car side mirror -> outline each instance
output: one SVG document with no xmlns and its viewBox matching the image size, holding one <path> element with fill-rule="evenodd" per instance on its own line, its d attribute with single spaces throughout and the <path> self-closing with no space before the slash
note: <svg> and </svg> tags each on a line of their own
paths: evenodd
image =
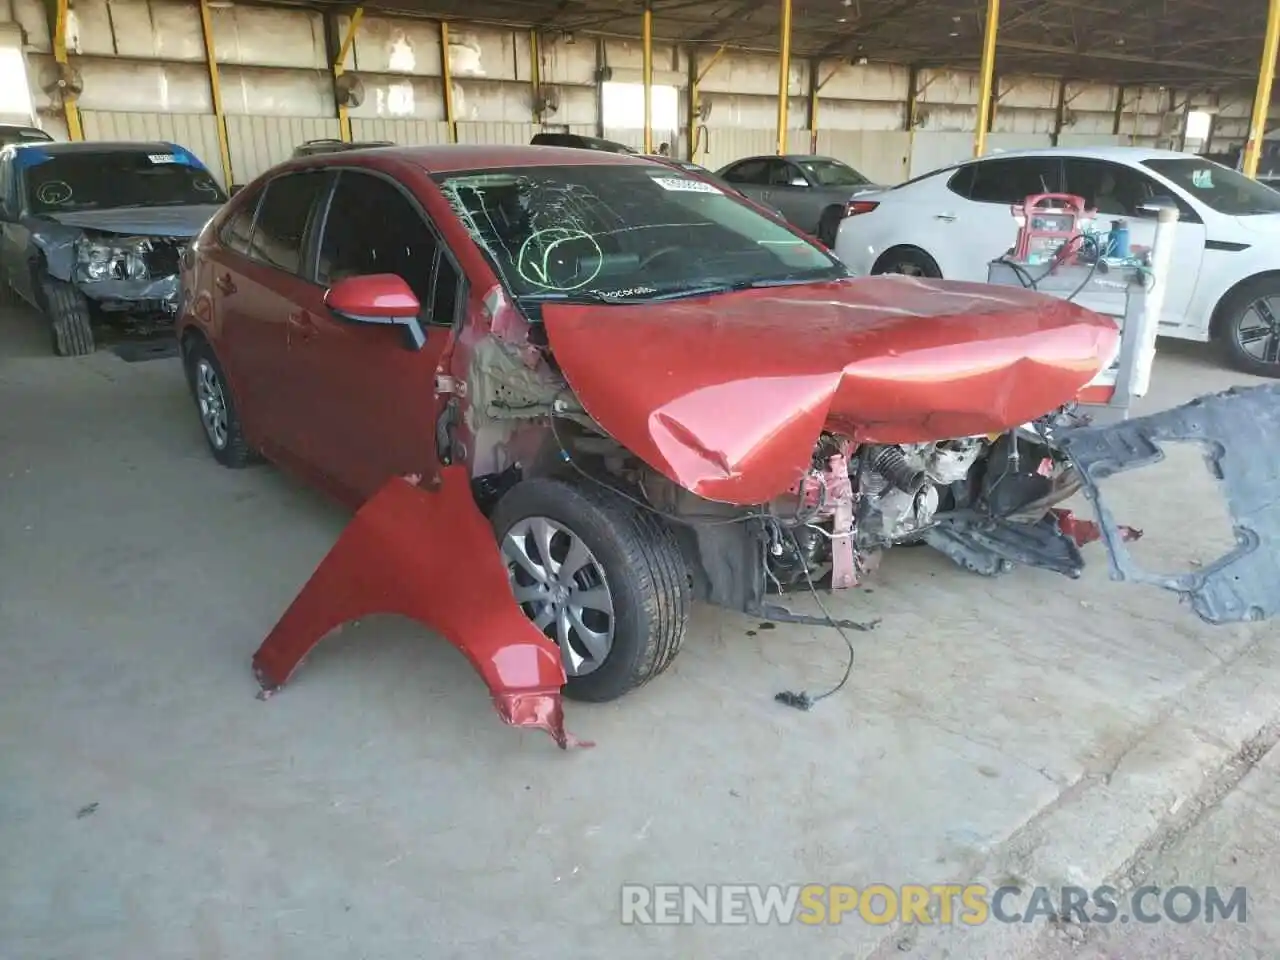
<svg viewBox="0 0 1280 960">
<path fill-rule="evenodd" d="M 373 274 L 346 278 L 335 282 L 325 294 L 325 303 L 336 316 L 353 323 L 398 326 L 404 330 L 410 349 L 421 350 L 426 338 L 420 319 L 421 304 L 407 284 L 400 276 L 393 274 Z"/>
<path fill-rule="evenodd" d="M 803 178 L 794 178 L 789 181 L 788 185 L 794 187 L 809 187 L 808 181 Z"/>
</svg>

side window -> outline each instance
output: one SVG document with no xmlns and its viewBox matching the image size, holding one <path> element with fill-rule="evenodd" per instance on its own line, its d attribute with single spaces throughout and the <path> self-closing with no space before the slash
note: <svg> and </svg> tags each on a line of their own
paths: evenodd
<svg viewBox="0 0 1280 960">
<path fill-rule="evenodd" d="M 0 206 L 7 208 L 11 205 L 12 180 L 12 169 L 11 154 L 0 153 Z"/>
<path fill-rule="evenodd" d="M 1054 156 L 1036 156 L 1030 157 L 986 160 L 973 164 L 973 181 L 969 190 L 969 199 L 980 202 L 1011 204 L 1017 203 L 1034 194 L 1058 192 L 1058 158 Z"/>
<path fill-rule="evenodd" d="M 396 186 L 378 176 L 344 171 L 340 176 L 330 206 L 321 242 L 316 280 L 326 285 L 350 276 L 390 273 L 400 276 L 414 292 L 423 308 L 425 322 L 451 324 L 458 299 L 459 273 L 448 257 L 422 214 Z"/>
<path fill-rule="evenodd" d="M 962 167 L 954 173 L 947 183 L 948 189 L 960 196 L 969 200 L 974 182 L 976 165 L 971 164 Z"/>
<path fill-rule="evenodd" d="M 808 182 L 800 168 L 794 164 L 780 160 L 771 162 L 770 171 L 770 181 L 772 185 L 781 186 L 788 186 L 797 181 Z"/>
<path fill-rule="evenodd" d="M 732 167 L 724 173 L 724 178 L 729 182 L 759 185 L 768 185 L 771 161 L 767 158 L 747 160 Z"/>
<path fill-rule="evenodd" d="M 303 250 L 307 228 L 313 206 L 325 182 L 324 171 L 311 171 L 284 175 L 270 181 L 258 209 L 258 214 L 249 245 L 249 256 L 266 264 L 288 272 L 297 274 L 302 272 Z"/>
<path fill-rule="evenodd" d="M 1156 196 L 1171 196 L 1178 203 L 1181 219 L 1194 221 L 1199 219 L 1192 209 L 1169 189 L 1135 169 L 1107 161 L 1083 158 L 1069 158 L 1064 161 L 1065 177 L 1065 192 L 1082 197 L 1088 206 L 1097 210 L 1100 216 L 1111 215 L 1133 217 L 1141 216 L 1140 207 L 1144 201 Z"/>
<path fill-rule="evenodd" d="M 226 247 L 236 252 L 247 256 L 249 254 L 255 216 L 261 197 L 261 190 L 236 199 L 239 208 L 224 223 L 219 233 L 219 240 Z"/>
</svg>

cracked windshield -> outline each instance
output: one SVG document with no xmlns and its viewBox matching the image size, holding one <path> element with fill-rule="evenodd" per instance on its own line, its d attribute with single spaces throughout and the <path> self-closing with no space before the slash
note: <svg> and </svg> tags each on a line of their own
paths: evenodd
<svg viewBox="0 0 1280 960">
<path fill-rule="evenodd" d="M 842 278 L 846 268 L 815 246 L 711 184 L 669 168 L 636 164 L 586 164 L 521 171 L 469 172 L 439 176 L 440 187 L 477 244 L 486 252 L 515 295 L 524 302 L 555 301 L 620 302 L 713 294 L 732 290 Z"/>
</svg>

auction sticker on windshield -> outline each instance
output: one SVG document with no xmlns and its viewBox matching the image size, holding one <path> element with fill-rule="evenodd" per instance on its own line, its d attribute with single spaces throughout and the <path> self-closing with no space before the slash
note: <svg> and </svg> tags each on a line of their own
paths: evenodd
<svg viewBox="0 0 1280 960">
<path fill-rule="evenodd" d="M 719 194 L 723 192 L 713 185 L 702 181 L 681 178 L 665 177 L 652 177 L 653 181 L 665 190 L 680 192 L 697 192 Z"/>
</svg>

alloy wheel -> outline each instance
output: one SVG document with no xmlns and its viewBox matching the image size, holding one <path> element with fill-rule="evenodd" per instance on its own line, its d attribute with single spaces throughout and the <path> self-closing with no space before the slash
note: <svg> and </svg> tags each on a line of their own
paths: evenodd
<svg viewBox="0 0 1280 960">
<path fill-rule="evenodd" d="M 602 565 L 582 539 L 558 521 L 536 515 L 516 522 L 503 538 L 501 550 L 508 569 L 513 594 L 527 616 L 550 639 L 558 644 L 566 677 L 579 677 L 592 673 L 601 666 L 612 650 L 616 620 L 613 600 Z"/>
<path fill-rule="evenodd" d="M 1272 365 L 1280 364 L 1280 306 L 1276 305 L 1280 297 L 1267 296 L 1258 298 L 1246 307 L 1235 326 L 1234 334 L 1237 344 L 1244 353 L 1265 364 Z"/>
<path fill-rule="evenodd" d="M 218 373 L 207 359 L 202 358 L 197 361 L 196 376 L 196 393 L 201 419 L 207 435 L 214 448 L 220 450 L 225 449 L 229 438 L 228 418 L 225 394 Z"/>
</svg>

